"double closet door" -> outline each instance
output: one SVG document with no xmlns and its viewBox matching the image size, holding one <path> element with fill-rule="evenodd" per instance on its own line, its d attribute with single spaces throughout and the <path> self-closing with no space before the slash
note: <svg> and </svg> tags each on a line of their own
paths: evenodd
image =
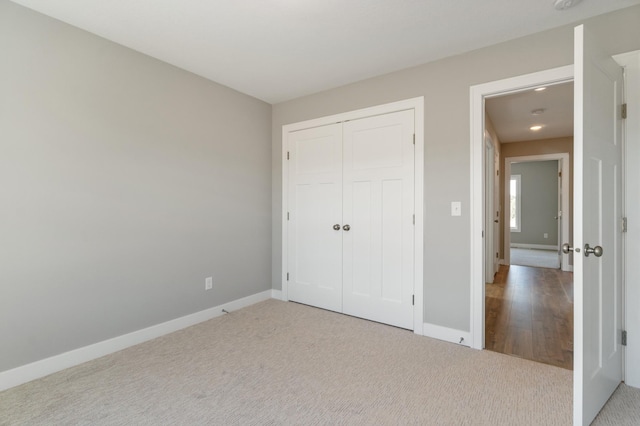
<svg viewBox="0 0 640 426">
<path fill-rule="evenodd" d="M 292 132 L 288 135 L 289 164 L 288 229 L 289 300 L 413 330 L 414 179 L 414 110 L 408 110 Z"/>
</svg>

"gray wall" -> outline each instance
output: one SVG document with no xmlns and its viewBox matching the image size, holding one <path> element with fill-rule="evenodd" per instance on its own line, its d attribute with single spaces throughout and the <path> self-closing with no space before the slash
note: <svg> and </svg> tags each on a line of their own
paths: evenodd
<svg viewBox="0 0 640 426">
<path fill-rule="evenodd" d="M 4 0 L 0 0 L 0 267 L 0 372 L 11 368 L 195 312 L 271 288 L 271 106 L 267 104 Z M 215 290 L 204 292 L 204 279 L 213 275 Z"/>
<path fill-rule="evenodd" d="M 544 161 L 517 163 L 511 164 L 511 175 L 521 175 L 521 226 L 520 232 L 511 232 L 511 244 L 558 245 L 558 221 L 554 218 L 558 213 L 558 160 Z M 544 238 L 544 233 L 548 233 L 548 238 Z"/>
<path fill-rule="evenodd" d="M 281 215 L 282 125 L 356 109 L 423 95 L 425 99 L 425 244 L 437 250 L 425 250 L 424 268 L 425 322 L 461 330 L 470 330 L 470 243 L 469 208 L 470 190 L 469 89 L 472 85 L 561 66 L 573 63 L 573 25 L 559 28 L 456 56 L 275 105 L 273 111 L 273 287 L 281 289 Z M 640 5 L 598 17 L 589 21 L 604 30 L 610 37 L 602 43 L 612 51 L 623 52 L 640 49 Z M 450 217 L 450 201 L 461 200 L 463 218 Z"/>
</svg>

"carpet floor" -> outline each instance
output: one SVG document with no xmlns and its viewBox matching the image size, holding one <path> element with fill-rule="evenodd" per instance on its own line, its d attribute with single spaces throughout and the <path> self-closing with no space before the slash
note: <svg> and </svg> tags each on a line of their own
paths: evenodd
<svg viewBox="0 0 640 426">
<path fill-rule="evenodd" d="M 567 425 L 571 423 L 572 399 L 572 380 L 570 371 L 488 351 L 480 351 L 416 335 L 408 331 L 297 304 L 269 300 L 0 393 L 0 425 L 154 425 L 177 424 L 199 425 L 236 424 L 260 425 L 293 424 L 547 425 Z M 630 401 L 621 404 L 634 406 L 632 391 Z"/>
<path fill-rule="evenodd" d="M 527 249 L 510 247 L 510 264 L 515 265 L 536 267 L 558 269 L 560 268 L 560 263 L 557 251 L 553 250 Z"/>
</svg>

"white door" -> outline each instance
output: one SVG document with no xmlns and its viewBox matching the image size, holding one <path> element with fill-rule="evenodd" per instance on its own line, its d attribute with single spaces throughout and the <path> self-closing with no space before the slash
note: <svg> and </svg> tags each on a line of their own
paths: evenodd
<svg viewBox="0 0 640 426">
<path fill-rule="evenodd" d="M 484 203 L 485 207 L 484 211 L 485 225 L 484 229 L 485 247 L 484 251 L 485 283 L 493 283 L 496 270 L 495 257 L 495 246 L 497 243 L 495 236 L 495 232 L 494 211 L 494 187 L 495 183 L 494 176 L 494 148 L 493 143 L 490 137 L 486 134 L 485 139 L 485 154 L 484 158 L 485 170 L 485 196 Z"/>
<path fill-rule="evenodd" d="M 608 54 L 597 47 L 597 36 L 586 27 L 580 26 L 575 28 L 575 136 L 574 147 L 575 175 L 574 200 L 574 289 L 575 293 L 574 312 L 575 336 L 574 357 L 574 425 L 587 425 L 591 422 L 622 380 L 621 311 L 621 280 L 622 276 L 621 253 L 621 92 L 622 74 L 621 69 Z M 602 257 L 589 253 L 595 246 L 602 247 Z"/>
<path fill-rule="evenodd" d="M 557 222 L 558 264 L 561 270 L 564 270 L 564 267 L 562 263 L 562 252 L 560 248 L 562 244 L 562 237 L 563 233 L 562 222 L 562 217 L 563 193 L 562 182 L 563 164 L 562 160 L 558 160 L 558 193 L 557 214 L 555 218 Z"/>
<path fill-rule="evenodd" d="M 289 300 L 413 330 L 414 168 L 414 110 L 403 111 L 293 132 L 289 134 L 289 219 L 288 224 Z"/>
<path fill-rule="evenodd" d="M 494 149 L 494 165 L 492 173 L 493 173 L 493 218 L 493 259 L 494 261 L 493 268 L 494 275 L 499 269 L 499 263 L 500 227 L 499 221 L 500 213 L 500 193 L 499 171 L 500 169 L 500 156 L 498 150 Z"/>
<path fill-rule="evenodd" d="M 413 143 L 414 125 L 414 111 L 410 110 L 351 121 L 344 124 L 343 227 L 343 313 L 413 330 L 413 281 L 414 147 Z"/>
<path fill-rule="evenodd" d="M 338 312 L 342 312 L 342 232 L 341 228 L 342 218 L 342 127 L 340 123 L 289 133 L 289 202 L 288 243 L 290 264 L 289 269 L 289 299 L 295 301 Z"/>
</svg>

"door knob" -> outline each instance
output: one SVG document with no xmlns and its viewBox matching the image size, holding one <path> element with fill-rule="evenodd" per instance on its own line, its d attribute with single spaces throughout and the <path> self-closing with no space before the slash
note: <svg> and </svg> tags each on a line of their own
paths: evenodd
<svg viewBox="0 0 640 426">
<path fill-rule="evenodd" d="M 347 224 L 343 226 L 343 230 L 345 231 L 349 231 L 350 229 L 350 225 Z"/>
<path fill-rule="evenodd" d="M 500 222 L 496 219 L 495 221 L 494 219 L 494 223 L 498 223 Z"/>
<path fill-rule="evenodd" d="M 337 231 L 340 230 L 341 226 L 339 224 L 335 224 L 334 226 L 333 224 L 333 229 Z"/>
<path fill-rule="evenodd" d="M 574 251 L 574 250 L 573 246 L 572 248 L 569 243 L 564 243 L 562 246 L 562 252 L 566 254 L 570 253 L 572 251 Z M 576 247 L 575 252 L 580 252 L 580 249 Z"/>
<path fill-rule="evenodd" d="M 592 248 L 588 245 L 590 244 L 585 244 L 584 249 L 584 253 L 586 258 L 587 257 L 591 254 L 593 254 L 597 257 L 601 257 L 603 254 L 603 250 L 601 246 L 596 246 Z"/>
</svg>

